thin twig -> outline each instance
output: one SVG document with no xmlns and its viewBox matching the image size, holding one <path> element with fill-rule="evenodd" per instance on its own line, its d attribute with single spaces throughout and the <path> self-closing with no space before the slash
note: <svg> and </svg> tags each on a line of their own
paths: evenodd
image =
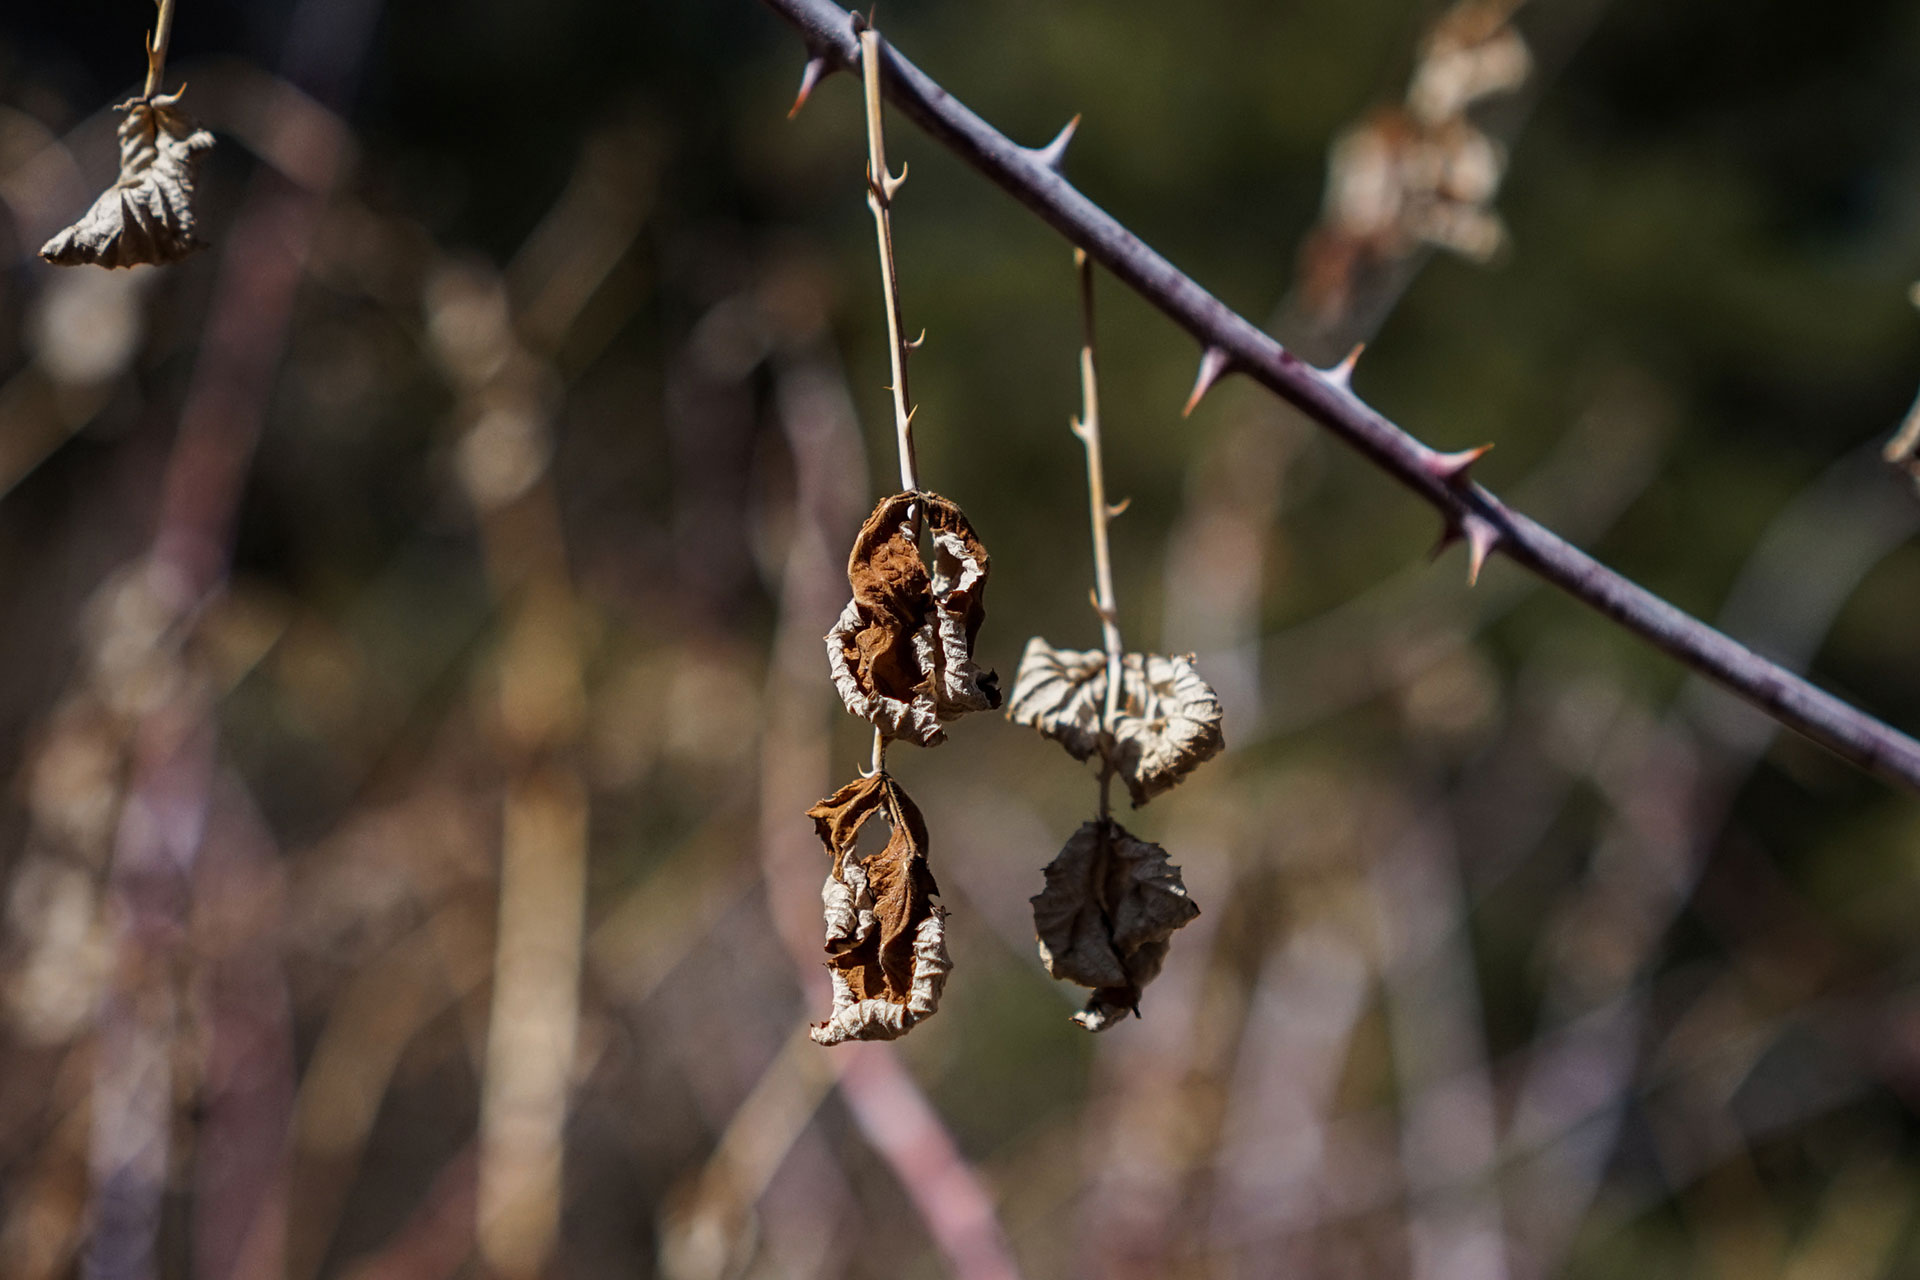
<svg viewBox="0 0 1920 1280">
<path fill-rule="evenodd" d="M 874 218 L 888 324 L 893 400 L 902 492 L 919 489 L 911 422 L 913 415 L 907 380 L 907 357 L 912 345 L 903 340 L 898 286 L 890 222 L 891 199 L 906 179 L 905 168 L 897 178 L 887 169 L 881 106 L 880 35 L 869 28 L 859 38 L 864 90 L 868 144 L 867 202 Z"/>
<path fill-rule="evenodd" d="M 148 66 L 142 97 L 150 100 L 160 89 L 171 36 L 176 0 L 156 0 L 158 11 L 155 31 L 150 34 L 147 43 L 147 54 Z"/>
<path fill-rule="evenodd" d="M 1596 560 L 1464 478 L 1456 465 L 1367 406 L 1349 387 L 1344 372 L 1314 369 L 1196 283 L 1067 182 L 1040 151 L 1015 145 L 896 51 L 884 47 L 885 87 L 894 102 L 938 141 L 1007 190 L 1238 371 L 1246 372 L 1436 508 L 1447 528 L 1477 530 L 1516 563 L 1563 590 L 1857 767 L 1911 791 L 1920 792 L 1920 743 L 1758 655 Z M 846 13 L 829 0 L 763 0 L 799 28 L 813 55 L 850 69 L 860 56 L 860 42 Z"/>
<path fill-rule="evenodd" d="M 1110 743 L 1120 707 L 1123 651 L 1113 580 L 1108 524 L 1117 511 L 1107 502 L 1101 437 L 1097 378 L 1093 267 L 1084 250 L 1074 250 L 1080 288 L 1084 333 L 1080 359 L 1083 413 L 1069 425 L 1085 447 L 1095 578 L 1095 607 L 1101 619 L 1107 663 L 1106 699 L 1101 724 L 1102 741 Z M 1100 815 L 1104 819 L 1110 815 L 1110 788 L 1114 770 L 1109 753 L 1100 775 Z"/>
</svg>

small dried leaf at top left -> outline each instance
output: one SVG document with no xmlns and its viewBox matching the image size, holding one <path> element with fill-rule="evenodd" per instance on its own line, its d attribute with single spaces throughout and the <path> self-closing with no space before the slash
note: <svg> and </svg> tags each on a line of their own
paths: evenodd
<svg viewBox="0 0 1920 1280">
<path fill-rule="evenodd" d="M 1109 819 L 1084 823 L 1045 870 L 1045 889 L 1031 900 L 1040 955 L 1051 976 L 1094 989 L 1088 1005 L 1073 1021 L 1091 1031 L 1105 1030 L 1137 1010 L 1143 988 L 1159 974 L 1169 949 L 1171 935 L 1199 915 L 1199 909 L 1186 892 L 1178 867 L 1171 864 L 1164 848 L 1139 839 Z"/>
<path fill-rule="evenodd" d="M 829 1019 L 810 1028 L 814 1041 L 827 1046 L 850 1040 L 892 1040 L 935 1012 L 951 966 L 945 946 L 944 911 L 934 900 L 939 890 L 925 859 L 928 841 L 924 820 L 914 803 L 888 774 L 856 779 L 808 811 L 833 862 L 822 892 L 826 950 L 833 984 L 833 1009 Z M 886 847 L 862 860 L 854 849 L 860 831 L 877 814 L 884 814 L 892 829 Z"/>
<path fill-rule="evenodd" d="M 958 506 L 930 492 L 904 492 L 884 499 L 863 524 L 849 557 L 848 576 L 853 596 L 826 639 L 831 676 L 849 712 L 868 720 L 885 735 L 933 747 L 946 739 L 944 725 L 967 713 L 1000 706 L 997 675 L 975 663 L 973 649 L 982 622 L 990 557 Z M 917 545 L 914 510 L 917 506 L 933 541 L 934 561 L 930 572 Z"/>
<path fill-rule="evenodd" d="M 195 234 L 194 185 L 205 153 L 214 146 L 214 137 L 178 108 L 179 93 L 123 103 L 126 118 L 119 127 L 120 170 L 118 179 L 77 222 L 47 241 L 39 255 L 58 265 L 94 264 L 109 268 L 175 262 L 206 246 Z"/>
</svg>

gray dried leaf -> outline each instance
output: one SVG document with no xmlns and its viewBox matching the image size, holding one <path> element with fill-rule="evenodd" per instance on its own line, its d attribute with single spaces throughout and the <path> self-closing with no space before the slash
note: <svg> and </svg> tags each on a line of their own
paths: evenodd
<svg viewBox="0 0 1920 1280">
<path fill-rule="evenodd" d="M 1055 649 L 1043 637 L 1032 637 L 1024 650 L 1008 700 L 1006 716 L 1014 722 L 1034 728 L 1044 736 L 1060 743 L 1076 760 L 1086 761 L 1100 750 L 1100 724 L 1104 709 L 1107 659 L 1102 651 Z"/>
<path fill-rule="evenodd" d="M 1172 934 L 1200 914 L 1163 848 L 1141 840 L 1109 819 L 1083 823 L 1045 870 L 1045 889 L 1031 899 L 1040 958 L 1052 976 L 1094 989 L 1088 1005 L 1073 1021 L 1092 1031 L 1103 1030 L 1137 1009 L 1143 988 L 1160 973 Z"/>
<path fill-rule="evenodd" d="M 1122 663 L 1122 696 L 1106 756 L 1127 786 L 1135 808 L 1175 785 L 1190 771 L 1223 749 L 1222 708 L 1214 691 L 1198 673 L 1191 655 L 1176 656 L 1127 654 Z M 1058 650 L 1036 636 L 1025 649 L 1009 701 L 1007 716 L 1062 744 L 1076 759 L 1085 760 L 1103 752 L 1100 728 L 1106 697 L 1106 658 L 1100 650 Z"/>
<path fill-rule="evenodd" d="M 44 259 L 59 265 L 96 264 L 107 268 L 175 262 L 206 246 L 194 235 L 193 191 L 198 168 L 215 139 L 178 108 L 179 93 L 123 103 L 127 116 L 119 128 L 120 172 L 117 182 L 99 197 L 79 221 L 50 239 L 39 252 Z"/>
<path fill-rule="evenodd" d="M 860 530 L 849 558 L 848 575 L 853 597 L 826 638 L 831 677 L 849 712 L 871 722 L 886 735 L 931 747 L 945 740 L 945 724 L 969 712 L 1000 706 L 997 675 L 974 662 L 973 645 L 985 617 L 984 594 L 990 559 L 962 511 L 936 494 L 907 492 L 882 500 Z M 910 515 L 916 505 L 932 536 L 935 558 L 931 574 L 921 557 Z"/>
<path fill-rule="evenodd" d="M 935 1011 L 951 967 L 944 940 L 944 911 L 934 900 L 939 890 L 925 859 L 929 841 L 920 811 L 888 774 L 858 778 L 808 811 L 833 864 L 822 892 L 828 960 L 833 986 L 833 1010 L 827 1021 L 813 1025 L 810 1034 L 818 1044 L 831 1045 L 847 1040 L 887 1040 L 898 1038 Z M 862 861 L 855 856 L 857 836 L 868 820 L 884 811 L 893 831 L 885 848 Z"/>
<path fill-rule="evenodd" d="M 1122 707 L 1114 728 L 1116 765 L 1136 807 L 1176 785 L 1186 774 L 1223 750 L 1222 709 L 1216 693 L 1195 668 L 1193 655 L 1170 656 L 1129 654 L 1124 661 Z"/>
</svg>

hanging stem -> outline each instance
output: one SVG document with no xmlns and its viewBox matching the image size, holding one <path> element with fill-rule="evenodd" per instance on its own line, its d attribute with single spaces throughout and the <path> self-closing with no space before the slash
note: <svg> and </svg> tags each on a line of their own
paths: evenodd
<svg viewBox="0 0 1920 1280">
<path fill-rule="evenodd" d="M 1109 539 L 1110 520 L 1126 506 L 1113 507 L 1107 501 L 1101 440 L 1096 355 L 1093 267 L 1084 250 L 1075 248 L 1074 257 L 1080 285 L 1084 338 L 1079 360 L 1083 403 L 1081 416 L 1069 424 L 1085 448 L 1095 579 L 1094 606 L 1100 617 L 1107 662 L 1106 700 L 1102 720 L 1102 742 L 1109 745 L 1120 708 L 1124 646 L 1118 624 Z M 1101 817 L 1109 815 L 1109 792 L 1114 767 L 1106 751 L 1101 778 Z"/>
<path fill-rule="evenodd" d="M 868 140 L 867 201 L 874 217 L 885 298 L 890 347 L 893 401 L 902 492 L 919 489 L 911 423 L 913 412 L 908 389 L 907 354 L 916 344 L 903 340 L 898 285 L 890 224 L 891 199 L 906 179 L 905 167 L 898 177 L 891 175 L 886 165 L 881 100 L 881 36 L 870 28 L 861 32 L 860 43 Z"/>
<path fill-rule="evenodd" d="M 910 398 L 907 370 L 908 353 L 919 341 L 910 343 L 903 339 L 899 291 L 890 221 L 891 199 L 906 179 L 905 166 L 897 178 L 889 172 L 885 155 L 881 83 L 881 36 L 869 27 L 859 34 L 868 142 L 867 202 L 874 218 L 886 310 L 892 383 L 890 389 L 893 401 L 901 490 L 918 491 L 917 463 L 912 433 L 913 408 Z M 888 738 L 876 727 L 873 741 L 870 775 L 884 772 Z M 918 506 L 913 509 L 915 539 L 919 534 Z"/>
<path fill-rule="evenodd" d="M 159 91 L 170 42 L 176 0 L 157 0 L 158 14 L 155 30 L 149 35 L 147 43 L 147 57 L 148 65 L 143 94 L 143 99 L 151 99 Z"/>
</svg>

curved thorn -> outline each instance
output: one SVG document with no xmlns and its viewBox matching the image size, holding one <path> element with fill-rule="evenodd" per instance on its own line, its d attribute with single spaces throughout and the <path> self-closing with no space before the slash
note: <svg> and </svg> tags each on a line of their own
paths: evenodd
<svg viewBox="0 0 1920 1280">
<path fill-rule="evenodd" d="M 1448 484 L 1458 484 L 1467 481 L 1469 469 L 1495 446 L 1490 443 L 1471 449 L 1449 453 L 1433 453 L 1423 461 L 1423 465 L 1430 474 Z"/>
<path fill-rule="evenodd" d="M 885 175 L 881 183 L 882 193 L 885 199 L 890 202 L 895 194 L 906 182 L 909 168 L 909 164 L 903 163 L 901 171 L 898 175 Z"/>
<path fill-rule="evenodd" d="M 1182 411 L 1182 417 L 1188 417 L 1205 395 L 1229 369 L 1230 358 L 1224 349 L 1213 346 L 1204 348 L 1196 379 L 1189 397 Z"/>
<path fill-rule="evenodd" d="M 1081 114 L 1076 113 L 1062 128 L 1050 142 L 1041 148 L 1033 149 L 1033 155 L 1037 162 L 1052 170 L 1058 171 L 1064 158 L 1065 153 L 1073 138 L 1082 119 Z"/>
<path fill-rule="evenodd" d="M 1084 423 L 1076 416 L 1069 416 L 1069 431 L 1077 438 L 1083 441 L 1087 440 L 1087 431 Z"/>
<path fill-rule="evenodd" d="M 1366 343 L 1358 343 L 1340 363 L 1321 372 L 1326 379 L 1344 388 L 1350 389 L 1353 375 L 1359 359 L 1366 347 Z"/>
<path fill-rule="evenodd" d="M 831 68 L 825 56 L 816 54 L 808 59 L 804 67 L 798 92 L 787 115 L 788 120 L 794 118 L 808 100 L 814 89 Z"/>
<path fill-rule="evenodd" d="M 926 338 L 926 331 L 924 327 L 919 336 L 912 340 L 903 344 L 908 350 L 919 350 L 923 345 Z M 1492 448 L 1489 444 L 1488 448 Z"/>
<path fill-rule="evenodd" d="M 1125 513 L 1130 507 L 1132 499 L 1128 496 L 1117 503 L 1108 505 L 1107 514 L 1109 519 L 1117 518 Z"/>
</svg>

